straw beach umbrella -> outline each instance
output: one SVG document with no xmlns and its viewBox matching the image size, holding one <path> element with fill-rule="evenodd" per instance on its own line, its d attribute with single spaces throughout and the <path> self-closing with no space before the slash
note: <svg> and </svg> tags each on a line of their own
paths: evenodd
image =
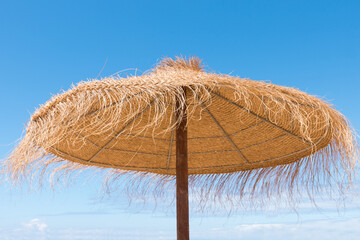
<svg viewBox="0 0 360 240">
<path fill-rule="evenodd" d="M 341 190 L 351 182 L 358 152 L 355 135 L 344 116 L 324 101 L 293 88 L 277 86 L 270 83 L 206 72 L 203 68 L 199 59 L 195 58 L 164 59 L 152 70 L 140 76 L 120 77 L 111 77 L 81 83 L 65 92 L 55 96 L 33 114 L 28 124 L 26 134 L 5 163 L 6 171 L 14 180 L 25 179 L 29 176 L 60 173 L 65 174 L 89 168 L 98 168 L 111 172 L 112 179 L 129 176 L 137 181 L 147 181 L 143 188 L 155 189 L 165 183 L 176 181 L 177 222 L 178 239 L 189 239 L 188 185 L 195 186 L 205 199 L 210 191 L 219 196 L 243 196 L 247 194 L 267 197 L 287 192 L 292 197 L 303 186 L 310 195 L 329 186 Z"/>
</svg>

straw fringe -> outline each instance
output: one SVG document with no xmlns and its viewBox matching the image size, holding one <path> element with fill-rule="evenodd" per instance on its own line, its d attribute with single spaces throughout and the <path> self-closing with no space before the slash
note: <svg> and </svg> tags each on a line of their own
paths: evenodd
<svg viewBox="0 0 360 240">
<path fill-rule="evenodd" d="M 304 190 L 311 199 L 321 191 L 326 190 L 330 196 L 334 191 L 343 195 L 354 180 L 356 164 L 358 160 L 359 152 L 356 134 L 344 116 L 327 103 L 296 89 L 276 86 L 269 83 L 253 81 L 230 76 L 207 73 L 202 70 L 201 61 L 196 58 L 178 60 L 165 59 L 151 72 L 142 76 L 123 78 L 118 76 L 80 83 L 67 92 L 55 96 L 35 112 L 28 124 L 26 134 L 4 164 L 4 170 L 15 184 L 31 179 L 39 179 L 41 185 L 44 177 L 48 175 L 53 184 L 86 170 L 104 172 L 104 181 L 107 189 L 119 185 L 124 186 L 132 195 L 141 196 L 151 193 L 157 198 L 163 196 L 166 191 L 175 185 L 175 177 L 159 174 L 104 168 L 67 161 L 53 154 L 48 150 L 60 142 L 84 141 L 83 137 L 111 132 L 120 123 L 130 123 L 130 132 L 136 135 L 150 128 L 155 129 L 167 118 L 172 118 L 164 132 L 172 131 L 180 121 L 168 115 L 169 109 L 173 114 L 176 109 L 174 103 L 176 99 L 180 99 L 180 107 L 184 109 L 185 103 L 194 106 L 192 111 L 203 103 L 211 104 L 213 93 L 222 88 L 233 89 L 235 101 L 243 103 L 242 107 L 250 111 L 254 108 L 253 98 L 260 100 L 265 98 L 269 100 L 264 109 L 272 115 L 271 121 L 276 124 L 282 124 L 281 114 L 291 109 L 293 120 L 299 125 L 300 137 L 313 144 L 313 154 L 290 164 L 230 173 L 216 174 L 198 174 L 189 176 L 190 187 L 197 193 L 199 205 L 202 209 L 209 198 L 209 193 L 214 201 L 230 200 L 237 204 L 246 199 L 252 199 L 252 204 L 261 206 L 269 199 L 275 197 L 282 198 L 285 194 L 290 202 L 295 202 Z M 314 126 L 321 128 L 327 127 L 331 136 L 330 144 L 322 149 L 316 149 L 312 135 Z M 146 125 L 139 126 L 131 122 L 146 106 L 150 107 L 153 118 L 148 120 Z M 79 122 L 90 115 L 99 120 L 83 128 L 79 127 Z M 183 86 L 187 86 L 191 93 L 189 99 L 184 99 Z M 315 112 L 304 112 L 302 108 L 305 105 L 315 108 Z M 322 117 L 315 123 L 313 114 L 320 113 Z M 74 131 L 71 135 L 65 125 Z M 188 115 L 192 115 L 191 110 Z"/>
</svg>

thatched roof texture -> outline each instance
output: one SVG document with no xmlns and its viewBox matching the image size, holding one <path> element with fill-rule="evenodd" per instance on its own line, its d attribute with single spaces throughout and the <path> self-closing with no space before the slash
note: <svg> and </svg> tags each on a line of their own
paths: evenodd
<svg viewBox="0 0 360 240">
<path fill-rule="evenodd" d="M 336 182 L 336 188 L 341 189 L 353 179 L 353 173 L 358 154 L 356 138 L 346 118 L 328 103 L 320 99 L 293 88 L 283 87 L 274 84 L 204 71 L 198 58 L 181 59 L 164 59 L 152 70 L 143 75 L 123 78 L 114 76 L 80 83 L 69 90 L 54 97 L 36 111 L 28 123 L 26 134 L 6 162 L 6 172 L 15 180 L 43 174 L 62 174 L 87 168 L 99 168 L 110 172 L 112 178 L 127 175 L 138 176 L 138 180 L 149 178 L 158 183 L 173 181 L 175 173 L 175 142 L 174 130 L 179 123 L 174 114 L 176 110 L 175 101 L 180 98 L 181 108 L 188 106 L 188 143 L 190 184 L 201 187 L 203 192 L 215 191 L 218 195 L 227 194 L 243 195 L 247 192 L 266 194 L 277 194 L 287 191 L 292 195 L 299 186 L 305 186 L 310 192 Z M 187 92 L 184 99 L 183 88 Z"/>
</svg>

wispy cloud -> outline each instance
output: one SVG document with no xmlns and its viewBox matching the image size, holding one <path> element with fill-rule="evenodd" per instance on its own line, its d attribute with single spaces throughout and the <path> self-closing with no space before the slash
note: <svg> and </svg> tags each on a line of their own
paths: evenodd
<svg viewBox="0 0 360 240">
<path fill-rule="evenodd" d="M 350 240 L 357 239 L 360 234 L 360 218 L 354 218 L 340 221 L 332 220 L 324 220 L 295 223 L 262 223 L 233 225 L 229 224 L 225 226 L 215 228 L 203 227 L 196 225 L 191 225 L 191 239 L 196 240 L 213 240 L 217 239 L 228 240 L 242 239 L 251 240 L 273 239 L 284 240 L 315 240 L 319 239 L 326 240 L 340 239 L 345 240 Z M 73 228 L 50 228 L 42 221 L 38 219 L 33 219 L 27 223 L 22 225 L 22 228 L 14 229 L 0 229 L 0 239 L 15 240 L 39 239 L 64 240 L 113 240 L 117 239 L 128 240 L 135 240 L 139 239 L 156 240 L 160 239 L 165 240 L 176 239 L 176 234 L 175 229 L 162 231 L 157 229 L 151 230 L 145 230 L 140 227 L 136 229 L 121 229 L 121 225 L 118 229 L 94 228 L 87 228 L 83 229 Z"/>
<path fill-rule="evenodd" d="M 99 215 L 107 215 L 112 213 L 105 211 L 74 211 L 72 212 L 62 212 L 56 213 L 42 214 L 38 216 L 42 216 L 52 217 L 61 216 L 68 216 L 85 215 L 90 215 L 94 216 Z"/>
<path fill-rule="evenodd" d="M 176 234 L 169 231 L 151 231 L 138 229 L 136 230 L 98 229 L 77 229 L 73 228 L 53 229 L 49 229 L 49 228 L 45 231 L 30 231 L 24 228 L 19 228 L 17 229 L 0 229 L 0 239 L 13 240 L 34 240 L 32 239 L 41 240 L 120 240 L 144 240 L 142 239 L 151 240 L 170 240 L 175 239 Z"/>
<path fill-rule="evenodd" d="M 275 224 L 271 223 L 259 224 L 244 224 L 231 227 L 217 228 L 213 228 L 206 232 L 204 237 L 204 232 L 195 231 L 193 235 L 193 239 L 204 240 L 213 240 L 217 239 L 230 240 L 241 239 L 254 240 L 269 239 L 303 240 L 301 239 L 313 240 L 317 239 L 328 240 L 338 239 L 345 240 L 350 240 L 357 239 L 360 233 L 360 218 L 339 221 L 330 220 L 312 221 L 300 223 L 287 223 Z"/>
</svg>

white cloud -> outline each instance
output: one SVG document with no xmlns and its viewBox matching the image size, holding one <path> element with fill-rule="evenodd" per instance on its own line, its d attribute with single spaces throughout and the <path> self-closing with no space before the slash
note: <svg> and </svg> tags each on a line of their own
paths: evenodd
<svg viewBox="0 0 360 240">
<path fill-rule="evenodd" d="M 33 230 L 37 230 L 41 232 L 45 231 L 47 228 L 48 227 L 46 223 L 43 222 L 39 219 L 36 218 L 31 220 L 27 223 L 24 223 L 23 225 L 26 229 Z"/>
</svg>

